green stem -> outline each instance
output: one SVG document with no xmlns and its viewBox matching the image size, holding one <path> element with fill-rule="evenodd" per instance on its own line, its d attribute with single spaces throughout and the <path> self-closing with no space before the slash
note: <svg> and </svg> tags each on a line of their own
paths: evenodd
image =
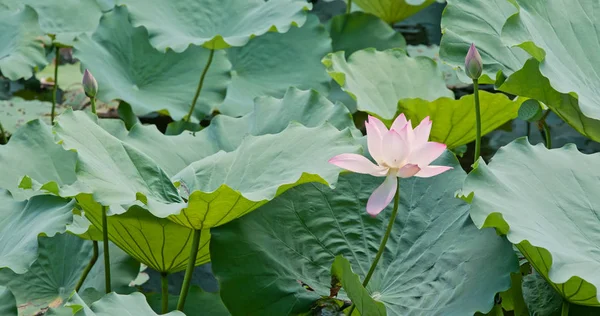
<svg viewBox="0 0 600 316">
<path fill-rule="evenodd" d="M 561 312 L 561 316 L 568 316 L 569 312 L 569 302 L 565 300 L 563 300 Z"/>
<path fill-rule="evenodd" d="M 548 150 L 552 148 L 552 141 L 549 127 L 545 120 L 540 122 L 542 126 L 544 133 L 546 146 Z"/>
<path fill-rule="evenodd" d="M 396 192 L 394 198 L 394 205 L 392 213 L 384 236 L 380 244 L 378 251 L 374 260 L 371 265 L 369 270 L 362 284 L 366 288 L 385 249 L 385 247 L 391 233 L 391 231 L 394 225 L 398 210 L 399 203 L 399 199 L 400 187 L 398 183 Z M 355 308 L 355 304 L 353 304 L 350 309 L 348 315 L 351 315 Z"/>
<path fill-rule="evenodd" d="M 91 107 L 91 111 L 93 114 L 97 114 L 96 107 L 96 101 L 95 97 L 91 97 L 93 98 L 90 98 Z"/>
<path fill-rule="evenodd" d="M 352 4 L 352 0 L 347 0 L 347 3 L 346 14 L 350 14 L 351 12 Z"/>
<path fill-rule="evenodd" d="M 189 256 L 188 263 L 185 274 L 177 306 L 177 310 L 182 311 L 183 310 L 190 285 L 195 266 L 199 245 L 201 234 L 201 230 L 194 230 L 192 243 Z"/>
<path fill-rule="evenodd" d="M 166 314 L 168 311 L 168 294 L 169 296 L 168 289 L 168 274 L 165 272 L 161 272 L 161 279 L 162 299 L 162 314 Z"/>
<path fill-rule="evenodd" d="M 0 140 L 1 144 L 7 144 L 7 138 L 3 127 L 1 123 L 0 124 Z"/>
<path fill-rule="evenodd" d="M 111 292 L 111 281 L 110 268 L 109 245 L 108 233 L 107 216 L 107 207 L 102 205 L 102 220 L 103 242 L 104 257 L 105 271 L 105 288 L 107 294 Z"/>
<path fill-rule="evenodd" d="M 55 58 L 54 79 L 54 84 L 52 93 L 53 97 L 52 98 L 51 119 L 51 124 L 52 126 L 54 122 L 56 105 L 58 101 L 57 99 L 58 79 L 58 69 L 60 57 L 59 51 L 59 47 L 57 45 L 55 48 Z"/>
<path fill-rule="evenodd" d="M 78 292 L 83 284 L 89 273 L 95 264 L 98 258 L 99 252 L 99 248 L 98 243 L 97 241 L 93 241 L 93 253 L 92 257 L 83 272 L 75 288 L 75 291 Z"/>
<path fill-rule="evenodd" d="M 474 98 L 476 117 L 476 143 L 475 148 L 474 163 L 476 163 L 480 156 L 481 142 L 481 116 L 480 109 L 479 90 L 479 86 L 478 79 L 473 79 L 474 91 Z"/>
<path fill-rule="evenodd" d="M 188 114 L 184 119 L 184 121 L 189 122 L 190 122 L 192 116 L 194 111 L 195 106 L 199 97 L 203 84 L 204 81 L 209 68 L 212 62 L 215 51 L 216 50 L 212 49 L 210 51 L 208 60 L 202 73 L 199 82 L 192 102 Z"/>
</svg>

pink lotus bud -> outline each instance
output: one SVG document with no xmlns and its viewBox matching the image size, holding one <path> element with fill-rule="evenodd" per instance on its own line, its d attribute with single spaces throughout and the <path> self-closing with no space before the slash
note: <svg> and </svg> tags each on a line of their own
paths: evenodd
<svg viewBox="0 0 600 316">
<path fill-rule="evenodd" d="M 86 69 L 84 73 L 83 79 L 82 82 L 85 94 L 90 98 L 95 98 L 97 94 L 98 90 L 98 86 L 97 82 L 91 73 Z"/>
<path fill-rule="evenodd" d="M 481 75 L 483 70 L 483 66 L 482 59 L 477 49 L 473 43 L 471 45 L 465 60 L 465 71 L 467 75 L 472 79 L 479 79 Z"/>
</svg>

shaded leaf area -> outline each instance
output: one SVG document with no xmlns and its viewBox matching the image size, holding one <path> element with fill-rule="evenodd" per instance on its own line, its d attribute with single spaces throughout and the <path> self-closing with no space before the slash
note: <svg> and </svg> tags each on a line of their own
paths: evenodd
<svg viewBox="0 0 600 316">
<path fill-rule="evenodd" d="M 71 90 L 83 87 L 82 84 L 83 75 L 81 71 L 81 66 L 79 62 L 71 64 L 59 64 L 58 69 L 59 76 L 58 79 L 58 85 L 60 89 L 65 90 Z M 41 84 L 49 84 L 54 85 L 54 76 L 55 60 L 43 69 L 35 74 L 35 77 L 40 80 Z"/>
<path fill-rule="evenodd" d="M 419 99 L 401 100 L 398 104 L 399 112 L 404 113 L 408 119 L 412 120 L 414 127 L 427 116 L 434 122 L 429 140 L 446 144 L 450 149 L 473 142 L 476 137 L 476 120 L 473 95 L 467 95 L 458 100 L 446 98 L 441 98 L 431 102 Z M 517 117 L 519 107 L 525 99 L 521 98 L 513 101 L 503 94 L 496 94 L 480 91 L 482 130 L 482 135 L 489 133 L 511 120 Z"/>
<path fill-rule="evenodd" d="M 18 316 L 18 309 L 17 309 L 15 297 L 9 289 L 3 286 L 0 286 L 0 314 L 8 316 Z"/>
<path fill-rule="evenodd" d="M 53 42 L 57 43 L 61 45 L 72 46 L 75 40 L 80 34 L 93 32 L 96 28 L 102 14 L 102 10 L 96 0 L 66 0 L 56 1 L 34 0 L 5 0 L 4 4 L 11 8 L 18 8 L 24 5 L 29 6 L 35 10 L 38 16 L 38 23 L 43 33 L 54 36 Z"/>
<path fill-rule="evenodd" d="M 73 291 L 92 255 L 92 246 L 90 242 L 69 234 L 58 234 L 51 238 L 43 237 L 39 239 L 38 258 L 25 274 L 17 274 L 7 269 L 0 270 L 0 285 L 6 286 L 14 294 L 19 310 L 19 315 L 35 315 L 40 312 L 44 312 L 48 309 L 62 306 L 72 294 Z M 117 248 L 111 246 L 111 269 L 112 275 L 111 284 L 116 289 L 127 290 L 128 283 L 136 277 L 139 270 L 139 264 Z M 87 288 L 104 289 L 103 269 L 95 268 L 90 273 L 82 290 Z M 100 256 L 99 261 L 104 260 Z"/>
<path fill-rule="evenodd" d="M 183 311 L 187 315 L 202 315 L 227 316 L 231 315 L 223 303 L 218 292 L 214 293 L 203 291 L 199 286 L 191 286 L 186 300 L 186 304 Z M 162 302 L 160 293 L 152 293 L 147 296 L 148 302 L 154 311 L 158 312 L 161 310 Z M 177 295 L 169 295 L 169 310 L 175 310 L 179 296 Z"/>
<path fill-rule="evenodd" d="M 135 114 L 140 115 L 157 112 L 169 115 L 175 120 L 183 118 L 189 111 L 198 83 L 199 78 L 208 60 L 210 51 L 200 47 L 191 47 L 183 53 L 157 51 L 150 45 L 148 33 L 145 28 L 135 28 L 129 23 L 127 7 L 118 7 L 102 16 L 98 29 L 91 35 L 83 35 L 74 45 L 74 56 L 80 60 L 82 65 L 93 73 L 99 85 L 98 99 L 107 102 L 117 98 L 130 104 Z M 215 52 L 202 89 L 202 95 L 195 108 L 192 119 L 196 121 L 211 113 L 223 102 L 230 79 L 230 72 L 231 65 L 223 52 Z"/>
<path fill-rule="evenodd" d="M 474 193 L 471 208 L 471 216 L 478 227 L 494 227 L 515 244 L 532 265 L 552 286 L 562 296 L 574 304 L 598 306 L 597 288 L 600 283 L 597 273 L 599 262 L 597 249 L 600 238 L 597 228 L 599 213 L 595 208 L 597 196 L 594 192 L 597 180 L 596 168 L 597 154 L 585 155 L 578 152 L 573 144 L 559 149 L 548 150 L 541 145 L 533 146 L 528 143 L 526 138 L 521 138 L 499 150 L 489 166 L 480 160 L 478 167 L 468 176 L 463 189 L 463 194 Z"/>
<path fill-rule="evenodd" d="M 0 70 L 4 76 L 11 80 L 26 79 L 32 76 L 34 67 L 43 67 L 48 63 L 45 57 L 45 51 L 42 45 L 40 38 L 43 34 L 37 22 L 37 15 L 35 11 L 29 7 L 24 7 L 23 9 L 7 10 L 0 11 Z"/>
<path fill-rule="evenodd" d="M 232 77 L 231 82 L 227 89 L 227 95 L 222 105 L 217 109 L 220 113 L 231 116 L 241 116 L 252 112 L 255 97 L 268 96 L 281 98 L 291 86 L 304 90 L 313 89 L 323 92 L 329 91 L 329 78 L 320 62 L 321 58 L 332 51 L 331 40 L 326 29 L 314 15 L 309 15 L 304 25 L 299 28 L 294 27 L 285 33 L 268 33 L 253 40 L 241 47 L 232 47 L 227 50 L 227 56 L 232 65 Z"/>
<path fill-rule="evenodd" d="M 103 316 L 126 315 L 158 316 L 159 314 L 155 313 L 147 302 L 145 296 L 140 293 L 134 293 L 127 295 L 123 295 L 112 292 L 104 296 L 90 305 L 85 302 L 79 295 L 74 294 L 67 304 L 67 306 L 56 309 L 51 309 L 48 316 L 70 316 L 74 315 L 81 316 Z M 167 316 L 185 316 L 185 314 L 179 311 L 172 311 L 162 315 Z"/>
<path fill-rule="evenodd" d="M 339 281 L 350 299 L 356 306 L 358 312 L 362 315 L 386 315 L 386 308 L 384 304 L 376 301 L 372 298 L 367 290 L 363 286 L 358 275 L 352 271 L 352 268 L 350 262 L 342 256 L 336 256 L 332 265 L 331 271 L 332 277 Z"/>
<path fill-rule="evenodd" d="M 356 0 L 353 2 L 366 12 L 376 15 L 389 24 L 393 24 L 397 22 L 401 21 L 418 12 L 435 2 L 437 0 Z"/>
<path fill-rule="evenodd" d="M 350 260 L 353 271 L 362 278 L 366 273 L 377 250 L 391 212 L 391 206 L 374 219 L 365 212 L 366 201 L 374 189 L 381 184 L 381 179 L 363 175 L 349 174 L 341 177 L 334 191 L 320 184 L 307 184 L 290 190 L 255 212 L 228 224 L 212 229 L 211 253 L 214 272 L 220 282 L 223 301 L 233 314 L 242 313 L 253 315 L 299 313 L 308 311 L 321 296 L 329 296 L 331 283 L 330 267 L 336 255 L 342 255 Z M 479 231 L 468 218 L 468 206 L 454 197 L 454 192 L 462 185 L 465 175 L 452 155 L 447 153 L 435 164 L 452 165 L 454 169 L 434 178 L 402 180 L 400 211 L 386 250 L 366 290 L 384 304 L 389 315 L 429 315 L 436 314 L 455 315 L 472 314 L 477 311 L 487 312 L 493 307 L 495 293 L 510 288 L 510 272 L 519 269 L 510 244 L 490 230 Z M 347 299 L 346 294 L 340 291 L 338 298 Z"/>
<path fill-rule="evenodd" d="M 11 134 L 26 123 L 30 121 L 38 118 L 48 124 L 50 123 L 51 109 L 52 106 L 50 102 L 35 100 L 25 100 L 19 97 L 15 97 L 5 101 L 0 101 L 0 114 L 2 126 L 6 132 Z M 57 107 L 57 114 L 60 114 L 64 109 L 64 107 Z"/>
<path fill-rule="evenodd" d="M 367 49 L 353 53 L 346 61 L 343 51 L 330 54 L 323 59 L 323 63 L 327 68 L 329 74 L 357 103 L 357 109 L 379 117 L 389 122 L 394 118 L 397 111 L 397 104 L 400 99 L 417 98 L 432 101 L 441 97 L 454 97 L 452 91 L 447 89 L 441 72 L 436 63 L 431 59 L 424 57 L 410 58 L 402 49 L 392 49 L 380 52 L 373 49 Z"/>
<path fill-rule="evenodd" d="M 185 50 L 191 45 L 200 45 L 213 49 L 221 49 L 229 47 L 239 47 L 245 45 L 251 38 L 262 35 L 269 31 L 286 32 L 293 26 L 302 26 L 306 20 L 306 11 L 312 9 L 311 5 L 301 1 L 289 0 L 271 1 L 267 2 L 260 0 L 207 0 L 197 1 L 193 0 L 177 1 L 116 0 L 117 5 L 126 5 L 129 9 L 132 21 L 135 26 L 144 26 L 148 31 L 152 45 L 159 50 L 171 49 L 176 52 L 181 52 Z"/>
<path fill-rule="evenodd" d="M 15 201 L 7 191 L 0 189 L 0 268 L 7 268 L 17 273 L 25 273 L 38 256 L 38 235 L 53 236 L 58 233 L 65 233 L 67 224 L 72 221 L 72 210 L 75 202 L 52 196 L 37 196 L 27 201 Z"/>
</svg>

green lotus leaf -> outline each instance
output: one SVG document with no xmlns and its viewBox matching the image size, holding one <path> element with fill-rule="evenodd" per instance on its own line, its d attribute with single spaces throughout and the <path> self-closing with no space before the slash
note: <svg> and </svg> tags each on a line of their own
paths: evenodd
<svg viewBox="0 0 600 316">
<path fill-rule="evenodd" d="M 394 48 L 402 48 L 406 47 L 406 42 L 402 34 L 396 31 L 382 20 L 373 15 L 362 12 L 352 12 L 354 13 L 343 15 L 337 15 L 330 20 L 328 26 L 331 37 L 334 52 L 340 51 L 344 51 L 346 58 L 356 51 L 371 47 L 377 50 L 384 50 Z"/>
<path fill-rule="evenodd" d="M 27 6 L 18 10 L 4 10 L 0 11 L 0 48 L 0 70 L 3 76 L 11 80 L 17 80 L 21 78 L 29 79 L 33 74 L 34 67 L 43 67 L 48 63 L 45 57 L 45 51 L 40 39 L 43 35 L 37 21 L 37 15 L 34 10 Z"/>
<path fill-rule="evenodd" d="M 58 234 L 51 238 L 43 237 L 39 239 L 38 258 L 25 274 L 16 274 L 8 269 L 0 269 L 0 285 L 6 286 L 14 294 L 19 310 L 19 315 L 34 315 L 49 308 L 62 306 L 71 295 L 92 255 L 92 243 L 69 234 Z M 137 275 L 139 268 L 133 260 L 115 247 L 111 247 L 111 271 L 112 275 L 111 284 L 116 289 L 126 287 Z M 90 272 L 82 290 L 89 287 L 104 289 L 103 270 L 96 268 Z M 102 255 L 97 261 L 103 261 Z"/>
<path fill-rule="evenodd" d="M 18 316 L 18 311 L 15 298 L 11 291 L 7 288 L 3 286 L 0 286 L 0 314 L 7 316 Z"/>
<path fill-rule="evenodd" d="M 59 73 L 58 80 L 58 86 L 63 90 L 71 90 L 75 88 L 82 88 L 82 83 L 83 75 L 81 71 L 81 66 L 79 62 L 72 64 L 67 64 L 59 65 L 58 72 Z M 54 84 L 54 73 L 55 63 L 54 61 L 51 63 L 41 71 L 35 74 L 36 78 L 42 82 L 42 83 L 46 82 Z"/>
<path fill-rule="evenodd" d="M 7 191 L 0 189 L 0 238 L 2 242 L 0 246 L 0 268 L 8 268 L 18 273 L 25 273 L 37 257 L 38 249 L 38 235 L 52 236 L 56 234 L 65 232 L 66 226 L 72 219 L 73 202 L 53 196 L 37 196 L 27 201 L 15 201 Z"/>
<path fill-rule="evenodd" d="M 441 24 L 443 34 L 440 46 L 440 56 L 442 60 L 455 68 L 459 68 L 458 75 L 466 82 L 472 82 L 464 73 L 465 58 L 472 42 L 476 45 L 482 57 L 483 63 L 483 76 L 480 80 L 484 82 L 494 82 L 499 71 L 508 76 L 520 69 L 530 56 L 520 48 L 507 46 L 501 40 L 502 27 L 510 16 L 519 11 L 510 1 L 514 0 L 490 0 L 486 1 L 468 0 L 447 0 L 447 5 L 444 11 Z"/>
<path fill-rule="evenodd" d="M 367 49 L 353 53 L 346 61 L 343 52 L 337 52 L 326 56 L 322 61 L 331 77 L 348 93 L 356 100 L 358 110 L 364 111 L 377 116 L 387 121 L 391 121 L 396 116 L 398 100 L 412 98 L 419 98 L 431 101 L 441 97 L 454 97 L 452 91 L 446 88 L 441 71 L 433 60 L 425 57 L 410 58 L 402 49 L 392 49 L 380 52 L 373 49 Z"/>
<path fill-rule="evenodd" d="M 116 0 L 116 5 L 126 5 L 129 9 L 132 22 L 135 26 L 144 26 L 148 31 L 152 45 L 159 50 L 171 49 L 176 52 L 181 52 L 185 50 L 191 45 L 202 45 L 207 48 L 218 49 L 243 46 L 253 37 L 262 35 L 269 31 L 286 32 L 293 26 L 302 26 L 306 20 L 306 11 L 312 9 L 311 5 L 303 1 L 287 0 L 270 1 L 254 0 L 204 0 L 198 1 L 194 0 L 176 1 Z"/>
<path fill-rule="evenodd" d="M 169 220 L 156 217 L 138 206 L 133 206 L 123 214 L 108 216 L 107 220 L 109 239 L 128 254 L 137 260 L 157 271 L 171 273 L 184 270 L 188 263 L 192 240 L 193 230 L 189 228 L 176 224 Z M 78 204 L 85 210 L 85 217 L 90 221 L 94 231 L 102 232 L 102 207 L 89 195 L 83 194 L 77 197 Z M 209 249 L 210 231 L 207 229 L 202 231 L 196 263 L 196 266 L 210 261 Z M 95 234 L 93 239 L 100 237 Z"/>
<path fill-rule="evenodd" d="M 500 149 L 488 166 L 481 160 L 478 166 L 468 177 L 464 185 L 463 192 L 467 194 L 472 193 L 471 217 L 478 227 L 494 227 L 514 244 L 542 276 L 548 280 L 557 292 L 570 302 L 581 305 L 600 306 L 596 289 L 600 284 L 600 278 L 597 273 L 599 267 L 596 250 L 600 241 L 600 235 L 597 230 L 599 213 L 593 206 L 597 204 L 598 195 L 594 194 L 598 175 L 595 167 L 598 156 L 581 154 L 573 145 L 549 151 L 541 145 L 532 146 L 524 137 Z"/>
<path fill-rule="evenodd" d="M 406 47 L 408 55 L 412 57 L 423 56 L 430 58 L 437 62 L 443 74 L 444 78 L 446 82 L 446 86 L 451 89 L 456 89 L 465 88 L 471 85 L 464 82 L 459 78 L 457 70 L 454 69 L 449 65 L 444 62 L 440 60 L 440 47 L 436 45 L 410 45 Z M 471 80 L 466 81 L 471 82 Z"/>
<path fill-rule="evenodd" d="M 76 37 L 83 33 L 90 33 L 95 30 L 102 14 L 102 11 L 96 0 L 66 0 L 56 1 L 34 0 L 5 0 L 7 5 L 11 7 L 17 8 L 23 5 L 31 6 L 37 13 L 41 30 L 46 34 L 54 36 L 54 42 L 63 45 L 72 46 Z"/>
<path fill-rule="evenodd" d="M 232 47 L 227 50 L 227 55 L 232 65 L 232 79 L 227 91 L 227 95 L 223 104 L 218 109 L 222 114 L 233 116 L 242 116 L 252 111 L 254 97 L 265 96 L 282 97 L 289 87 L 293 86 L 302 89 L 313 89 L 323 92 L 327 92 L 329 88 L 329 78 L 320 61 L 322 57 L 331 52 L 331 41 L 324 26 L 320 24 L 318 18 L 313 15 L 309 15 L 305 24 L 299 28 L 293 28 L 285 33 L 268 33 L 251 41 L 243 47 Z"/>
<path fill-rule="evenodd" d="M 99 300 L 88 306 L 80 296 L 76 294 L 71 299 L 68 304 L 70 311 L 66 310 L 66 307 L 62 309 L 63 314 L 57 314 L 61 316 L 64 315 L 93 316 L 137 315 L 152 316 L 158 316 L 159 314 L 155 313 L 147 302 L 145 296 L 141 293 L 132 293 L 128 295 L 121 295 L 113 292 L 106 295 Z M 165 316 L 185 316 L 185 314 L 179 311 L 173 311 L 162 315 Z"/>
<path fill-rule="evenodd" d="M 370 13 L 379 17 L 387 23 L 392 24 L 401 21 L 418 12 L 435 2 L 437 0 L 355 0 L 353 2 L 366 12 Z"/>
<path fill-rule="evenodd" d="M 365 206 L 372 191 L 381 184 L 382 179 L 366 175 L 347 174 L 341 176 L 334 191 L 321 184 L 307 184 L 291 189 L 255 212 L 222 226 L 211 229 L 212 236 L 211 247 L 212 267 L 221 287 L 221 297 L 232 314 L 277 315 L 307 312 L 321 296 L 330 296 L 331 278 L 330 268 L 337 254 L 350 259 L 353 272 L 364 278 L 377 251 L 391 212 L 391 205 L 374 219 L 366 213 Z M 454 166 L 453 170 L 429 179 L 410 178 L 400 180 L 401 200 L 399 214 L 382 258 L 367 288 L 371 296 L 384 303 L 389 315 L 471 315 L 478 311 L 487 312 L 493 307 L 495 294 L 511 287 L 510 273 L 518 270 L 517 260 L 510 244 L 491 230 L 479 231 L 469 218 L 468 205 L 454 197 L 454 192 L 461 187 L 466 176 L 453 155 L 447 152 L 436 164 Z M 338 298 L 347 300 L 346 294 L 340 290 Z"/>
<path fill-rule="evenodd" d="M 12 99 L 3 101 L 0 100 L 0 120 L 6 133 L 13 133 L 27 122 L 38 118 L 49 124 L 50 122 L 51 110 L 52 106 L 50 102 L 35 100 L 27 100 L 17 97 L 13 97 Z M 60 114 L 65 108 L 59 105 L 56 109 L 56 113 Z"/>
<path fill-rule="evenodd" d="M 355 303 L 357 310 L 361 315 L 387 315 L 385 305 L 382 303 L 374 300 L 363 286 L 358 275 L 352 271 L 352 267 L 350 263 L 347 259 L 340 255 L 335 257 L 331 270 L 332 278 L 332 285 L 333 287 L 334 281 L 339 282 L 353 303 Z"/>
<path fill-rule="evenodd" d="M 215 293 L 203 291 L 199 286 L 192 285 L 189 290 L 184 311 L 185 315 L 200 315 L 223 316 L 229 316 L 231 315 L 226 308 L 221 299 L 218 292 Z M 162 306 L 162 299 L 160 293 L 149 293 L 147 297 L 148 302 L 156 312 L 160 311 Z M 177 295 L 169 295 L 169 310 L 175 310 L 179 296 Z"/>
<path fill-rule="evenodd" d="M 187 115 L 201 74 L 211 51 L 200 47 L 191 47 L 183 53 L 167 52 L 159 52 L 150 45 L 147 31 L 143 28 L 135 28 L 130 24 L 126 7 L 117 7 L 102 17 L 98 28 L 92 36 L 82 35 L 74 45 L 74 56 L 80 60 L 82 65 L 94 75 L 99 85 L 98 99 L 107 102 L 117 98 L 130 104 L 135 114 L 142 115 L 152 112 L 165 112 L 177 121 Z M 225 52 L 215 52 L 213 60 L 208 73 L 192 119 L 197 120 L 214 111 L 223 101 L 230 78 L 230 64 L 225 56 Z"/>
<path fill-rule="evenodd" d="M 419 99 L 411 99 L 401 100 L 398 107 L 400 112 L 404 113 L 408 119 L 412 120 L 414 127 L 427 116 L 434 122 L 430 136 L 431 141 L 443 143 L 452 148 L 467 144 L 475 140 L 476 136 L 475 126 L 476 121 L 473 95 L 467 95 L 458 100 L 447 98 L 441 98 L 431 102 Z M 480 91 L 481 116 L 482 124 L 482 135 L 489 133 L 518 116 L 518 110 L 524 99 L 522 98 L 513 101 L 503 94 Z"/>
</svg>

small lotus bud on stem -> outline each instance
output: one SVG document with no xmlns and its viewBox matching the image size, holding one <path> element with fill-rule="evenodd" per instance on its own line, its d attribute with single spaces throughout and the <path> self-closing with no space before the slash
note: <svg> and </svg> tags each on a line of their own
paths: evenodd
<svg viewBox="0 0 600 316">
<path fill-rule="evenodd" d="M 86 69 L 84 73 L 83 79 L 82 82 L 85 94 L 90 98 L 95 98 L 97 94 L 98 90 L 98 86 L 97 82 L 91 73 Z"/>
<path fill-rule="evenodd" d="M 482 74 L 483 66 L 482 59 L 477 49 L 473 43 L 471 45 L 465 60 L 465 71 L 467 75 L 472 79 L 479 79 Z"/>
</svg>

